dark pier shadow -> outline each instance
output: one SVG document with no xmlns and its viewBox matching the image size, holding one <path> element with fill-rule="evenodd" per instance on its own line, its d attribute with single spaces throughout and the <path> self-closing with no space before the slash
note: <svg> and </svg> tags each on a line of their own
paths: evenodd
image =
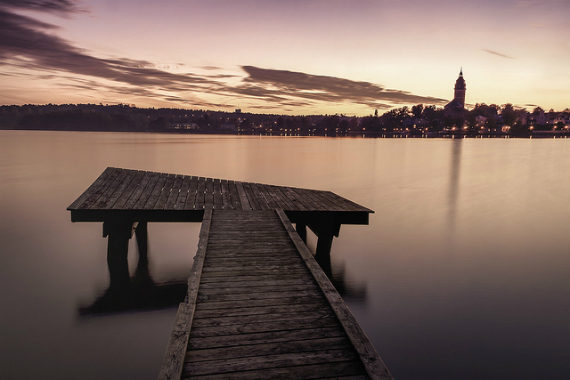
<svg viewBox="0 0 570 380">
<path fill-rule="evenodd" d="M 187 289 L 187 279 L 178 280 L 156 283 L 151 277 L 148 250 L 148 235 L 146 223 L 138 226 L 136 235 L 138 254 L 138 261 L 134 276 L 130 276 L 125 262 L 108 261 L 111 279 L 109 287 L 89 305 L 78 307 L 79 317 L 103 315 L 118 313 L 156 310 L 178 306 L 186 297 Z"/>
<path fill-rule="evenodd" d="M 333 267 L 332 273 L 326 273 L 335 288 L 344 300 L 349 300 L 360 301 L 365 303 L 367 299 L 367 290 L 366 283 L 356 283 L 349 281 L 346 272 L 345 265 L 341 263 L 338 267 Z"/>
<path fill-rule="evenodd" d="M 349 299 L 364 302 L 365 304 L 367 297 L 367 292 L 366 283 L 359 284 L 349 281 L 346 272 L 345 265 L 343 264 L 333 266 L 331 260 L 331 253 L 333 237 L 339 235 L 340 231 L 340 225 L 334 227 L 332 233 L 323 233 L 323 229 L 314 226 L 309 228 L 316 234 L 318 239 L 316 248 L 314 254 L 314 258 L 343 299 Z M 296 223 L 296 230 L 303 241 L 307 243 L 307 225 L 300 223 Z"/>
</svg>

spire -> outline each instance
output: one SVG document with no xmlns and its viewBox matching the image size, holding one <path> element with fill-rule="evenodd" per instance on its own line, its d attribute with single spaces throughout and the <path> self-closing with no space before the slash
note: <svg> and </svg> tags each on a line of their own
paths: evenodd
<svg viewBox="0 0 570 380">
<path fill-rule="evenodd" d="M 463 76 L 462 71 L 462 65 L 460 69 L 460 74 L 458 75 Z"/>
</svg>

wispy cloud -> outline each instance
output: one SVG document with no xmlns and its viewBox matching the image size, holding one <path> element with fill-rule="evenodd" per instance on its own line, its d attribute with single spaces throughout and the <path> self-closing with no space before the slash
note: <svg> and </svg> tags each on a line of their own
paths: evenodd
<svg viewBox="0 0 570 380">
<path fill-rule="evenodd" d="M 444 104 L 445 100 L 433 97 L 416 95 L 405 91 L 385 88 L 381 85 L 363 81 L 355 81 L 339 77 L 309 74 L 301 72 L 263 68 L 254 66 L 241 66 L 243 75 L 229 74 L 216 66 L 203 66 L 197 68 L 207 72 L 202 74 L 173 72 L 167 71 L 168 66 L 158 66 L 149 61 L 126 58 L 101 58 L 54 34 L 56 26 L 16 12 L 21 9 L 48 12 L 55 12 L 66 15 L 81 11 L 71 0 L 0 0 L 0 65 L 11 68 L 25 69 L 38 79 L 63 79 L 62 87 L 86 91 L 100 90 L 117 94 L 142 97 L 192 106 L 207 106 L 230 107 L 236 98 L 253 100 L 252 108 L 280 110 L 290 107 L 310 107 L 325 103 L 332 104 L 358 104 L 381 109 L 390 108 L 396 105 L 416 103 Z M 226 99 L 227 103 L 204 101 L 203 96 L 217 96 Z"/>
<path fill-rule="evenodd" d="M 371 107 L 384 108 L 391 107 L 385 102 L 394 104 L 411 103 L 422 103 L 443 104 L 445 100 L 433 97 L 422 96 L 399 90 L 387 89 L 380 85 L 368 82 L 351 80 L 338 77 L 309 74 L 301 72 L 260 68 L 253 66 L 242 66 L 243 70 L 248 74 L 242 86 L 235 88 L 236 92 L 264 98 L 270 101 L 282 101 L 284 96 L 311 101 L 330 102 L 338 103 L 349 102 L 366 105 Z"/>
<path fill-rule="evenodd" d="M 70 0 L 0 0 L 0 7 L 39 11 L 46 12 L 68 13 L 79 12 L 80 8 L 76 6 L 75 2 Z"/>
<path fill-rule="evenodd" d="M 487 49 L 482 49 L 484 52 L 497 56 L 504 58 L 511 59 L 515 59 L 515 58 L 506 54 L 498 52 L 493 50 Z"/>
</svg>

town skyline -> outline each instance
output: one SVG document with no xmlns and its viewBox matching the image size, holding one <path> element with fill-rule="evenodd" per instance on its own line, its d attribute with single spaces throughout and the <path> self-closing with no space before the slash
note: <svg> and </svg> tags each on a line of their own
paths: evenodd
<svg viewBox="0 0 570 380">
<path fill-rule="evenodd" d="M 3 90 L 0 99 L 2 105 L 88 103 L 129 104 L 141 107 L 204 109 L 231 111 L 238 108 L 245 112 L 292 115 L 329 114 L 365 115 L 420 103 L 443 106 L 453 99 L 453 85 L 461 66 L 467 83 L 466 109 L 478 103 L 499 104 L 511 103 L 517 107 L 563 110 L 569 107 L 570 81 L 564 66 L 570 56 L 570 28 L 563 18 L 570 9 L 568 2 L 554 0 L 543 2 L 526 1 L 484 2 L 480 3 L 439 1 L 432 3 L 361 0 L 357 2 L 333 1 L 284 2 L 270 1 L 152 2 L 102 2 L 59 0 L 0 2 L 0 17 L 6 27 L 1 30 L 0 76 Z"/>
</svg>

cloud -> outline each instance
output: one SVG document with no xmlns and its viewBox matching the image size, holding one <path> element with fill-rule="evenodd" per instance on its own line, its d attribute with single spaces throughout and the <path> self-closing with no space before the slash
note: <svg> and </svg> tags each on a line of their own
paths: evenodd
<svg viewBox="0 0 570 380">
<path fill-rule="evenodd" d="M 511 59 L 515 59 L 514 57 L 498 52 L 493 50 L 487 49 L 482 49 L 483 51 L 493 55 L 498 56 L 504 58 Z"/>
<path fill-rule="evenodd" d="M 79 8 L 77 8 L 73 1 L 67 0 L 0 0 L 0 7 L 21 9 L 26 10 L 32 10 L 46 12 L 71 13 L 79 11 Z"/>
<path fill-rule="evenodd" d="M 204 70 L 220 70 L 223 68 L 216 66 L 210 65 L 207 65 L 199 67 Z"/>
<path fill-rule="evenodd" d="M 235 89 L 237 92 L 276 101 L 282 101 L 284 96 L 324 102 L 349 102 L 367 105 L 372 107 L 385 108 L 391 106 L 383 102 L 398 104 L 407 103 L 420 103 L 443 104 L 446 100 L 433 97 L 422 96 L 399 90 L 387 89 L 380 85 L 368 82 L 348 80 L 344 78 L 303 73 L 284 70 L 265 69 L 253 66 L 242 66 L 242 69 L 249 75 L 244 79 L 245 85 Z"/>
<path fill-rule="evenodd" d="M 205 77 L 188 74 L 177 74 L 157 69 L 148 61 L 120 58 L 108 59 L 95 57 L 82 49 L 75 47 L 67 41 L 55 35 L 47 33 L 57 27 L 23 15 L 17 14 L 0 7 L 0 61 L 20 60 L 20 65 L 29 68 L 60 71 L 101 78 L 139 87 L 145 86 L 163 90 L 190 90 L 198 85 L 211 84 L 212 80 Z M 59 2 L 50 2 L 55 9 L 67 9 L 62 6 L 55 8 Z M 41 1 L 35 2 L 27 1 L 35 6 L 46 3 Z"/>
<path fill-rule="evenodd" d="M 204 96 L 220 96 L 234 103 L 236 98 L 254 100 L 262 107 L 277 109 L 318 106 L 327 103 L 331 105 L 352 103 L 382 109 L 404 104 L 419 103 L 442 104 L 447 101 L 437 98 L 417 95 L 404 91 L 385 88 L 379 84 L 336 77 L 310 74 L 285 70 L 270 69 L 253 66 L 240 66 L 245 76 L 224 73 L 222 68 L 215 66 L 203 66 L 198 68 L 209 72 L 205 74 L 169 72 L 148 61 L 128 58 L 102 58 L 76 46 L 55 34 L 56 26 L 16 12 L 18 10 L 29 10 L 67 14 L 81 12 L 71 0 L 0 0 L 0 65 L 21 70 L 18 74 L 44 80 L 59 79 L 63 82 L 60 87 L 85 91 L 104 91 L 116 94 L 158 99 L 197 106 L 231 107 L 231 104 L 211 103 L 199 97 Z M 232 79 L 233 84 L 227 83 L 227 79 Z"/>
</svg>

